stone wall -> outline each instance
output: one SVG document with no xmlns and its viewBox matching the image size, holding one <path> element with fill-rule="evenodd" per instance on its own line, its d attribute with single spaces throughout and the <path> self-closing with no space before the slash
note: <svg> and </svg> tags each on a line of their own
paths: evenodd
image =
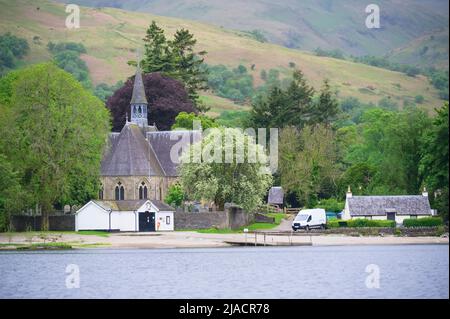
<svg viewBox="0 0 450 319">
<path fill-rule="evenodd" d="M 41 216 L 12 215 L 11 218 L 10 223 L 12 230 L 17 231 L 41 231 Z M 49 216 L 49 231 L 75 231 L 75 215 L 57 215 L 53 216 Z"/>
<path fill-rule="evenodd" d="M 270 217 L 264 214 L 259 213 L 255 213 L 254 218 L 256 223 L 275 223 L 275 219 L 274 217 Z"/>
<path fill-rule="evenodd" d="M 222 212 L 195 213 L 184 213 L 176 212 L 174 216 L 175 226 L 175 230 L 186 229 L 206 229 L 215 227 L 216 228 L 227 228 L 228 226 L 227 213 L 222 211 Z"/>
<path fill-rule="evenodd" d="M 339 234 L 351 236 L 374 236 L 393 235 L 410 237 L 431 236 L 439 236 L 443 233 L 448 233 L 448 227 L 444 227 L 399 227 L 395 228 L 381 227 L 350 227 L 330 228 L 325 230 L 317 229 L 311 229 L 308 233 L 312 235 L 317 234 L 317 235 L 324 234 Z M 305 229 L 295 232 L 298 233 L 306 233 Z"/>
<path fill-rule="evenodd" d="M 247 225 L 254 221 L 254 215 L 247 213 L 241 209 L 236 207 L 229 207 L 224 211 L 200 213 L 176 212 L 174 216 L 176 230 L 187 229 L 205 229 L 214 228 L 227 229 L 225 228 L 237 229 Z"/>
</svg>

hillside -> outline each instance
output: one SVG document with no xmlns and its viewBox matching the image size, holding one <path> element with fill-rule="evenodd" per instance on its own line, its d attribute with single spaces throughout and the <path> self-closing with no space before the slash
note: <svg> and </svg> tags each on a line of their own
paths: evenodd
<svg viewBox="0 0 450 319">
<path fill-rule="evenodd" d="M 318 57 L 308 53 L 272 44 L 255 41 L 241 33 L 197 22 L 109 8 L 100 9 L 90 8 L 81 8 L 81 28 L 76 30 L 68 30 L 64 24 L 66 15 L 64 5 L 44 0 L 0 0 L 1 9 L 0 16 L 0 33 L 8 32 L 25 37 L 31 45 L 31 53 L 27 56 L 26 64 L 50 59 L 50 54 L 46 47 L 47 42 L 71 41 L 84 43 L 88 53 L 82 56 L 88 65 L 94 84 L 103 82 L 112 84 L 133 74 L 133 70 L 126 62 L 136 58 L 136 49 L 142 46 L 142 39 L 148 26 L 152 20 L 156 20 L 171 35 L 177 28 L 186 28 L 192 31 L 198 40 L 198 48 L 209 52 L 206 61 L 209 65 L 222 64 L 234 67 L 240 63 L 249 66 L 254 63 L 255 67 L 251 72 L 257 84 L 261 82 L 259 75 L 262 69 L 276 68 L 286 75 L 290 72 L 289 63 L 293 62 L 303 70 L 313 85 L 318 88 L 324 78 L 329 78 L 341 97 L 354 96 L 365 102 L 377 102 L 384 97 L 389 97 L 402 104 L 403 100 L 412 101 L 417 94 L 424 95 L 425 100 L 424 105 L 431 109 L 441 104 L 436 91 L 425 77 L 419 76 L 415 78 L 409 77 L 404 74 L 346 61 L 323 57 Z M 225 100 L 216 98 L 206 98 L 214 107 L 216 102 L 223 105 L 219 109 L 235 109 L 241 107 Z"/>
<path fill-rule="evenodd" d="M 449 26 L 448 9 L 449 4 L 447 0 L 383 0 L 377 1 L 381 11 L 381 30 L 370 30 L 365 27 L 365 7 L 370 3 L 358 0 L 279 0 L 275 1 L 259 0 L 228 0 L 130 0 L 126 1 L 110 0 L 75 0 L 71 2 L 94 7 L 109 6 L 130 10 L 205 22 L 235 30 L 260 30 L 270 42 L 293 48 L 312 51 L 318 47 L 325 49 L 340 49 L 348 55 L 371 55 L 380 56 L 408 45 L 427 35 L 437 34 L 447 31 Z M 402 54 L 395 57 L 397 62 L 413 63 L 420 66 L 437 65 L 448 65 L 448 40 L 443 42 L 436 41 L 434 46 L 429 46 L 429 54 L 415 59 L 416 53 L 409 50 L 402 50 Z M 434 52 L 446 51 L 446 56 L 434 56 Z M 401 62 L 399 58 L 405 58 Z"/>
<path fill-rule="evenodd" d="M 449 65 L 449 31 L 448 29 L 444 31 L 427 34 L 414 40 L 407 44 L 394 50 L 387 55 L 390 61 L 394 62 L 403 63 L 414 65 L 419 65 L 427 67 L 446 68 L 448 69 Z"/>
</svg>

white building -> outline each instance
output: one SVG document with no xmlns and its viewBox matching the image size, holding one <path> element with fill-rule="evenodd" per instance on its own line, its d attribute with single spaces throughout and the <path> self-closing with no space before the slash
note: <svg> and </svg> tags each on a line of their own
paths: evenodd
<svg viewBox="0 0 450 319">
<path fill-rule="evenodd" d="M 378 220 L 395 220 L 397 224 L 402 224 L 404 219 L 429 217 L 433 215 L 434 211 L 431 209 L 429 201 L 428 194 L 425 189 L 422 195 L 402 196 L 353 196 L 349 187 L 346 197 L 345 207 L 342 216 L 342 220 L 347 220 L 359 218 Z"/>
<path fill-rule="evenodd" d="M 75 227 L 76 231 L 85 230 L 120 231 L 146 232 L 147 231 L 174 231 L 174 209 L 161 201 L 153 200 L 128 200 L 114 201 L 92 200 L 76 212 L 75 217 Z"/>
</svg>

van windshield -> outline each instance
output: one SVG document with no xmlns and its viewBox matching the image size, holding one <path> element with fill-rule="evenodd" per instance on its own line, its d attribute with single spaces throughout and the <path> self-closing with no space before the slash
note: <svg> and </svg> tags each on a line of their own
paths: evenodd
<svg viewBox="0 0 450 319">
<path fill-rule="evenodd" d="M 301 215 L 297 215 L 295 219 L 297 221 L 303 221 L 307 219 L 308 217 L 308 215 L 306 214 L 299 214 Z"/>
</svg>

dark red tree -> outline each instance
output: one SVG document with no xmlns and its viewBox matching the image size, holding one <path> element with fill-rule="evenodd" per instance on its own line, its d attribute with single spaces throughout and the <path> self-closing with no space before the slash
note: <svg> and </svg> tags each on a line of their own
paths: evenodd
<svg viewBox="0 0 450 319">
<path fill-rule="evenodd" d="M 169 130 L 175 121 L 175 117 L 181 112 L 192 112 L 197 113 L 196 108 L 190 100 L 183 84 L 180 82 L 169 77 L 161 75 L 160 73 L 152 73 L 148 74 L 143 74 L 143 79 L 146 95 L 148 102 L 148 121 L 149 125 L 156 124 L 158 130 Z M 134 76 L 127 80 L 125 84 L 115 92 L 106 102 L 106 106 L 111 112 L 112 118 L 113 131 L 119 131 L 124 127 L 126 116 L 126 111 L 128 114 L 128 118 L 131 118 L 130 109 L 130 104 L 133 88 Z"/>
</svg>

